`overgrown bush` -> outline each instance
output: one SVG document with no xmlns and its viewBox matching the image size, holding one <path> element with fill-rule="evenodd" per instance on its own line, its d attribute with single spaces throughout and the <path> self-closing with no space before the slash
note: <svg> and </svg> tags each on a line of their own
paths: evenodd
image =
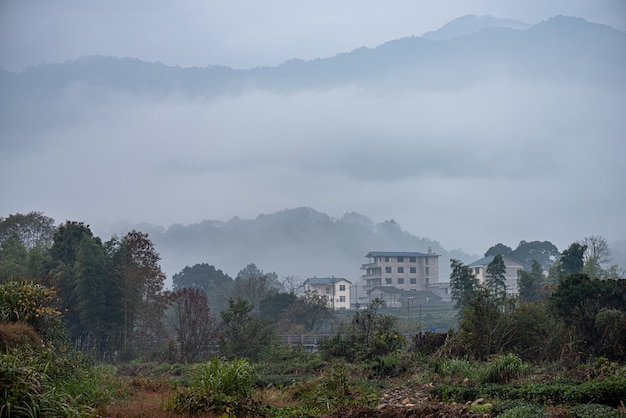
<svg viewBox="0 0 626 418">
<path fill-rule="evenodd" d="M 413 337 L 411 346 L 410 350 L 421 355 L 431 355 L 435 353 L 439 348 L 443 347 L 448 337 L 448 333 L 442 333 L 430 332 L 419 332 Z"/>
<path fill-rule="evenodd" d="M 475 387 L 459 384 L 443 384 L 432 387 L 429 392 L 437 398 L 447 402 L 453 402 L 464 403 L 473 401 L 479 397 L 479 389 Z"/>
<path fill-rule="evenodd" d="M 402 348 L 406 342 L 404 338 L 397 329 L 396 324 L 398 317 L 378 314 L 378 309 L 384 302 L 377 298 L 364 310 L 355 312 L 350 321 L 341 332 L 329 339 L 323 340 L 320 344 L 320 350 L 325 359 L 341 358 L 351 362 L 362 360 L 368 360 L 386 355 Z"/>
<path fill-rule="evenodd" d="M 413 362 L 411 357 L 404 352 L 397 351 L 387 355 L 375 358 L 369 363 L 366 366 L 366 370 L 370 378 L 377 378 L 375 379 L 394 377 L 400 376 L 410 370 Z"/>
<path fill-rule="evenodd" d="M 366 406 L 370 405 L 375 398 L 372 391 L 364 387 L 357 387 L 351 383 L 346 374 L 345 369 L 341 366 L 336 365 L 331 367 L 319 378 L 312 381 L 297 385 L 294 389 L 294 397 L 302 401 L 306 407 L 317 413 L 327 413 L 332 411 L 339 406 L 356 406 L 354 405 Z"/>
<path fill-rule="evenodd" d="M 112 375 L 93 367 L 85 367 L 86 363 L 82 359 L 83 355 L 74 351 L 65 354 L 56 352 L 34 350 L 26 347 L 21 347 L 0 356 L 0 396 L 4 401 L 0 406 L 0 417 L 24 417 L 41 416 L 78 417 L 90 414 L 98 407 L 112 398 L 114 392 Z"/>
<path fill-rule="evenodd" d="M 535 405 L 529 402 L 521 400 L 502 400 L 504 401 L 499 401 L 493 405 L 491 411 L 494 416 L 499 416 L 503 413 L 509 410 L 519 407 L 530 406 Z"/>
<path fill-rule="evenodd" d="M 577 405 L 570 408 L 570 412 L 574 418 L 619 418 L 624 416 L 624 414 L 620 414 L 619 412 L 608 406 L 599 404 L 580 404 L 582 405 Z"/>
<path fill-rule="evenodd" d="M 66 345 L 64 334 L 59 312 L 51 306 L 55 296 L 55 291 L 37 283 L 14 279 L 0 285 L 0 338 L 3 352 L 0 356 L 0 397 L 3 401 L 0 405 L 0 417 L 45 416 L 84 416 L 91 413 L 99 406 L 110 399 L 113 392 L 111 375 L 106 375 L 95 368 L 91 359 Z"/>
<path fill-rule="evenodd" d="M 460 359 L 455 358 L 451 359 L 436 360 L 432 366 L 434 371 L 441 377 L 456 377 L 469 378 L 476 375 L 476 367 L 474 362 L 471 362 L 465 359 Z"/>
<path fill-rule="evenodd" d="M 220 414 L 231 413 L 237 416 L 257 416 L 257 406 L 251 396 L 256 374 L 252 365 L 246 359 L 239 359 L 232 362 L 226 362 L 216 357 L 209 361 L 198 365 L 192 372 L 189 386 L 174 395 L 171 407 L 175 412 L 194 414 L 209 412 Z"/>
<path fill-rule="evenodd" d="M 526 418 L 530 417 L 537 418 L 545 418 L 549 417 L 547 410 L 543 406 L 532 404 L 527 404 L 525 405 L 517 406 L 507 410 L 501 414 L 496 416 L 499 418 Z"/>
<path fill-rule="evenodd" d="M 518 386 L 511 385 L 489 384 L 480 387 L 480 395 L 484 397 L 507 400 L 523 400 L 535 403 L 557 405 L 561 404 L 572 405 L 594 403 L 612 406 L 618 406 L 621 400 L 626 399 L 626 381 L 621 380 L 589 381 L 578 383 L 560 383 L 556 382 L 544 383 L 529 383 Z"/>
<path fill-rule="evenodd" d="M 23 322 L 32 326 L 41 338 L 56 342 L 62 340 L 64 333 L 64 329 L 60 318 L 61 314 L 53 305 L 57 293 L 53 289 L 31 281 L 27 281 L 19 279 L 12 279 L 0 285 L 0 323 L 12 323 Z"/>
<path fill-rule="evenodd" d="M 515 379 L 526 376 L 530 373 L 530 365 L 525 363 L 516 355 L 512 353 L 496 357 L 486 365 L 481 378 L 481 383 L 493 383 L 506 384 Z"/>
</svg>

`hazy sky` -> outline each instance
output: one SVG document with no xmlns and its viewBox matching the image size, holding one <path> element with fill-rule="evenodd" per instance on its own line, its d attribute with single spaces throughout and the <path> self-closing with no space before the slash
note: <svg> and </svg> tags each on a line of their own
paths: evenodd
<svg viewBox="0 0 626 418">
<path fill-rule="evenodd" d="M 372 47 L 393 39 L 414 35 L 437 29 L 453 19 L 467 14 L 488 15 L 516 19 L 532 24 L 556 15 L 578 16 L 594 22 L 607 24 L 621 30 L 626 30 L 626 2 L 619 0 L 405 0 L 394 1 L 346 0 L 342 1 L 324 0 L 309 1 L 275 0 L 261 1 L 167 0 L 109 0 L 105 1 L 83 0 L 30 0 L 0 0 L 0 67 L 13 70 L 44 62 L 60 62 L 81 56 L 95 54 L 137 58 L 152 62 L 159 61 L 169 65 L 192 66 L 223 65 L 242 68 L 279 64 L 292 58 L 310 59 L 329 56 L 364 46 Z"/>
<path fill-rule="evenodd" d="M 609 241 L 626 238 L 626 171 L 624 167 L 626 93 L 584 84 L 527 85 L 495 80 L 460 91 L 437 91 L 421 95 L 386 95 L 348 87 L 329 91 L 299 92 L 289 95 L 256 92 L 206 101 L 175 99 L 153 102 L 114 93 L 97 103 L 84 102 L 80 91 L 68 93 L 68 100 L 80 104 L 75 124 L 32 133 L 32 148 L 0 156 L 0 215 L 39 210 L 61 222 L 67 219 L 99 224 L 127 221 L 167 225 L 213 219 L 247 218 L 305 205 L 336 217 L 353 210 L 380 222 L 393 218 L 412 234 L 438 240 L 445 248 L 480 253 L 499 241 L 514 247 L 521 240 L 550 240 L 561 250 L 572 242 L 592 234 L 604 235 Z M 381 1 L 141 1 L 42 1 L 0 0 L 0 67 L 13 71 L 35 64 L 71 60 L 84 55 L 109 55 L 182 66 L 228 65 L 239 69 L 279 64 L 291 58 L 314 59 L 433 30 L 464 14 L 488 14 L 533 24 L 556 15 L 577 16 L 626 31 L 626 3 L 622 1 L 529 0 Z M 0 138 L 0 146 L 9 150 L 24 137 Z"/>
</svg>

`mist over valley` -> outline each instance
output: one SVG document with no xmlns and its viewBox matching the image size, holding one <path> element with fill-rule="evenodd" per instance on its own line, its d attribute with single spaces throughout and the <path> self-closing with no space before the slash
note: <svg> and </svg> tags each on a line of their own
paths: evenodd
<svg viewBox="0 0 626 418">
<path fill-rule="evenodd" d="M 562 249 L 584 236 L 598 234 L 615 243 L 626 236 L 623 213 L 626 172 L 623 163 L 626 97 L 626 34 L 620 30 L 574 17 L 557 16 L 533 25 L 510 19 L 465 16 L 422 36 L 412 36 L 319 59 L 288 61 L 280 65 L 241 70 L 223 66 L 179 67 L 122 57 L 86 56 L 62 63 L 34 65 L 19 71 L 0 71 L 0 135 L 3 151 L 0 155 L 3 200 L 0 208 L 4 214 L 40 210 L 58 220 L 81 220 L 104 232 L 120 220 L 130 225 L 163 225 L 151 231 L 169 275 L 191 262 L 209 262 L 233 274 L 249 261 L 280 274 L 356 276 L 366 250 L 433 250 L 446 256 L 452 248 L 477 256 L 499 241 L 514 246 L 522 239 L 550 241 Z M 286 208 L 313 208 L 322 225 L 313 232 L 297 222 L 272 230 L 270 221 Z M 415 236 L 397 232 L 391 241 L 381 238 L 381 226 L 391 219 Z M 367 213 L 367 228 L 350 224 L 344 213 Z M 176 231 L 197 237 L 176 241 Z M 355 235 L 338 234 L 341 229 L 352 228 Z"/>
</svg>

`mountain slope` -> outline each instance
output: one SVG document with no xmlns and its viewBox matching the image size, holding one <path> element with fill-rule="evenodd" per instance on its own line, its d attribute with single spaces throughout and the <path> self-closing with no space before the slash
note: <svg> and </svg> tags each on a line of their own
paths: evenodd
<svg viewBox="0 0 626 418">
<path fill-rule="evenodd" d="M 471 84 L 497 74 L 516 78 L 559 77 L 564 70 L 570 76 L 598 80 L 623 80 L 622 70 L 626 60 L 626 33 L 578 18 L 558 17 L 540 23 L 526 30 L 511 29 L 517 26 L 507 21 L 501 25 L 482 22 L 481 18 L 474 17 L 470 26 L 483 29 L 461 37 L 441 36 L 442 40 L 432 40 L 433 35 L 394 40 L 371 49 L 365 47 L 331 57 L 309 61 L 292 60 L 276 67 L 262 67 L 249 70 L 235 70 L 225 67 L 189 68 L 169 67 L 159 63 L 148 63 L 135 59 L 122 59 L 110 57 L 85 57 L 61 64 L 48 64 L 31 67 L 19 73 L 1 72 L 0 77 L 0 89 L 5 95 L 27 97 L 56 96 L 71 87 L 89 86 L 93 89 L 111 89 L 156 96 L 182 93 L 194 97 L 206 97 L 223 94 L 237 94 L 248 89 L 291 90 L 296 89 L 329 88 L 352 83 L 370 83 L 375 80 L 401 77 L 390 86 L 428 89 Z M 467 17 L 449 24 L 453 28 L 466 21 Z"/>
<path fill-rule="evenodd" d="M 436 31 L 425 32 L 421 38 L 437 41 L 452 39 L 473 34 L 482 30 L 492 28 L 507 28 L 517 30 L 523 30 L 528 29 L 531 25 L 515 20 L 498 18 L 491 16 L 485 16 L 467 15 L 458 18 L 448 23 Z"/>
</svg>

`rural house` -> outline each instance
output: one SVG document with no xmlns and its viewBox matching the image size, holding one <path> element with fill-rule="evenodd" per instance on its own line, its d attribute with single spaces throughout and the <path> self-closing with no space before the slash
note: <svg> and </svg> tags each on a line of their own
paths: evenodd
<svg viewBox="0 0 626 418">
<path fill-rule="evenodd" d="M 324 296 L 326 298 L 328 306 L 333 309 L 350 309 L 350 292 L 351 282 L 343 278 L 328 277 L 324 278 L 312 277 L 314 278 L 307 278 L 304 283 L 305 291 Z"/>
</svg>

